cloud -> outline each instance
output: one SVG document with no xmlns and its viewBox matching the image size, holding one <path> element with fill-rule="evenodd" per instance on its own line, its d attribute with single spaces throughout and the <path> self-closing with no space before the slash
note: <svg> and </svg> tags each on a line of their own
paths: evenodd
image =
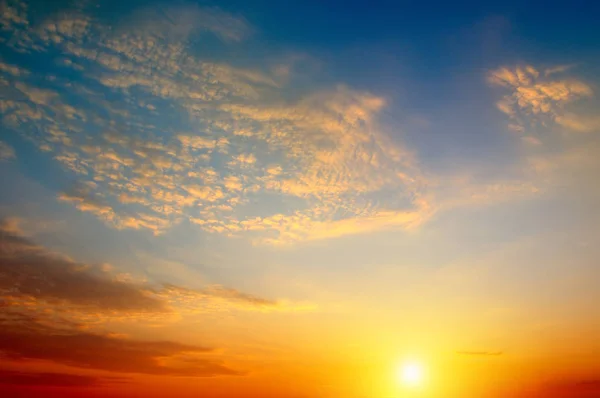
<svg viewBox="0 0 600 398">
<path fill-rule="evenodd" d="M 600 119 L 594 114 L 588 112 L 597 105 L 592 87 L 571 75 L 573 65 L 560 65 L 554 68 L 541 69 L 530 66 L 503 67 L 490 72 L 487 79 L 492 85 L 502 87 L 509 92 L 497 103 L 497 107 L 509 117 L 509 129 L 516 133 L 525 146 L 522 150 L 522 157 L 515 167 L 515 183 L 520 182 L 522 187 L 531 187 L 531 192 L 538 193 L 547 192 L 561 184 L 570 184 L 574 175 L 588 175 L 597 170 L 598 136 L 593 132 L 600 132 Z M 593 133 L 575 135 L 571 133 Z"/>
<path fill-rule="evenodd" d="M 580 388 L 600 391 L 600 379 L 594 379 L 592 380 L 584 380 L 576 383 L 574 384 Z"/>
<path fill-rule="evenodd" d="M 189 289 L 170 284 L 165 284 L 163 292 L 169 294 L 176 294 L 182 296 L 187 296 L 195 300 L 208 297 L 211 298 L 219 298 L 258 307 L 274 307 L 278 304 L 274 301 L 265 299 L 240 292 L 236 290 L 217 285 L 210 286 L 203 290 L 199 290 Z"/>
<path fill-rule="evenodd" d="M 546 119 L 563 125 L 567 127 L 578 126 L 571 117 L 565 115 L 565 106 L 579 100 L 592 97 L 594 93 L 591 87 L 582 81 L 572 78 L 554 78 L 554 75 L 567 71 L 571 67 L 563 66 L 547 69 L 542 72 L 532 66 L 528 65 L 511 68 L 504 67 L 491 71 L 488 75 L 488 80 L 491 85 L 503 87 L 510 92 L 497 103 L 498 109 L 509 116 L 511 120 L 511 130 L 519 132 L 523 132 L 536 123 L 543 123 Z"/>
<path fill-rule="evenodd" d="M 27 316 L 17 312 L 4 311 L 0 317 L 0 353 L 12 360 L 47 360 L 74 367 L 103 370 L 120 373 L 136 373 L 156 375 L 174 375 L 204 377 L 240 374 L 216 360 L 203 357 L 202 355 L 211 352 L 210 348 L 189 345 L 166 341 L 145 341 L 123 338 L 71 328 L 58 327 L 54 325 L 44 325 L 37 318 Z M 188 359 L 194 359 L 191 363 Z"/>
<path fill-rule="evenodd" d="M 0 384 L 8 385 L 29 386 L 60 387 L 97 387 L 109 383 L 123 383 L 128 381 L 129 379 L 121 377 L 103 377 L 63 373 L 41 372 L 26 372 L 7 370 L 2 369 L 0 372 Z"/>
<path fill-rule="evenodd" d="M 10 2 L 3 0 L 0 4 L 0 15 L 2 16 L 0 19 L 0 25 L 4 31 L 9 31 L 15 28 L 26 26 L 29 24 L 27 16 L 27 7 L 25 3 L 19 2 Z"/>
<path fill-rule="evenodd" d="M 489 357 L 500 356 L 504 354 L 502 351 L 457 351 L 456 354 L 464 356 L 480 356 L 484 357 L 488 356 Z"/>
<path fill-rule="evenodd" d="M 89 265 L 78 263 L 59 255 L 50 252 L 15 233 L 14 229 L 5 223 L 0 231 L 0 292 L 5 296 L 32 297 L 58 305 L 67 303 L 71 306 L 111 311 L 152 312 L 164 312 L 169 311 L 165 303 L 147 293 L 142 287 L 110 279 L 105 275 L 95 272 Z"/>
<path fill-rule="evenodd" d="M 14 76 L 18 76 L 27 75 L 29 74 L 29 71 L 23 68 L 11 64 L 3 63 L 5 62 L 0 62 L 0 72 Z"/>
<path fill-rule="evenodd" d="M 522 141 L 528 144 L 528 145 L 537 146 L 542 145 L 542 144 L 541 140 L 534 136 L 525 136 L 521 137 Z"/>
<path fill-rule="evenodd" d="M 81 321 L 93 324 L 109 319 L 126 319 L 133 318 L 155 322 L 190 313 L 199 313 L 234 310 L 255 311 L 294 311 L 305 307 L 291 303 L 269 300 L 218 285 L 209 285 L 197 290 L 171 284 L 154 285 L 122 279 L 113 271 L 114 267 L 105 264 L 96 266 L 75 261 L 39 246 L 21 234 L 20 225 L 26 225 L 18 219 L 12 218 L 0 223 L 0 299 L 5 307 L 36 315 L 47 313 L 77 322 Z"/>
<path fill-rule="evenodd" d="M 316 307 L 309 303 L 294 303 L 283 300 L 271 300 L 241 292 L 235 289 L 224 287 L 220 285 L 209 285 L 202 289 L 192 289 L 170 284 L 164 284 L 162 288 L 157 293 L 158 296 L 163 298 L 177 308 L 181 312 L 188 311 L 194 313 L 198 312 L 202 313 L 216 311 L 223 311 L 224 309 L 250 311 L 271 312 L 294 312 L 313 311 Z"/>
<path fill-rule="evenodd" d="M 11 361 L 34 360 L 47 360 L 74 367 L 116 372 L 206 377 L 241 374 L 214 358 L 213 348 L 166 341 L 143 341 L 123 337 L 101 331 L 107 321 L 134 321 L 161 324 L 187 315 L 219 311 L 302 311 L 313 308 L 293 303 L 270 300 L 218 285 L 208 285 L 197 290 L 171 284 L 148 284 L 121 277 L 111 265 L 103 264 L 98 266 L 77 262 L 59 254 L 52 252 L 21 235 L 20 226 L 28 224 L 13 218 L 0 223 L 0 356 Z M 0 372 L 0 382 L 13 384 L 94 385 L 108 380 L 74 377 Z"/>
<path fill-rule="evenodd" d="M 44 22 L 34 30 L 14 25 L 12 48 L 18 51 L 61 52 L 60 67 L 86 66 L 66 73 L 59 68 L 51 82 L 36 77 L 48 71 L 31 70 L 29 76 L 6 74 L 5 89 L 11 95 L 0 101 L 4 114 L 3 123 L 52 157 L 86 190 L 61 193 L 59 199 L 99 218 L 112 228 L 148 230 L 157 235 L 186 220 L 206 232 L 245 237 L 256 243 L 283 244 L 375 231 L 384 228 L 409 229 L 427 220 L 432 215 L 428 182 L 412 152 L 383 133 L 376 120 L 388 102 L 382 97 L 342 85 L 300 92 L 284 84 L 290 77 L 280 72 L 280 64 L 251 68 L 204 59 L 188 46 L 200 30 L 208 30 L 230 41 L 240 40 L 249 33 L 244 20 L 215 9 L 187 6 L 155 10 L 142 10 L 115 30 L 87 15 L 65 12 Z"/>
<path fill-rule="evenodd" d="M 591 379 L 576 380 L 554 381 L 547 383 L 538 390 L 542 396 L 580 398 L 578 397 L 587 398 L 597 397 L 600 392 L 600 378 L 589 378 Z"/>
<path fill-rule="evenodd" d="M 544 76 L 549 76 L 553 74 L 562 73 L 567 71 L 571 69 L 577 65 L 574 64 L 570 64 L 566 65 L 560 65 L 545 69 L 544 72 Z"/>
<path fill-rule="evenodd" d="M 104 200 L 84 190 L 72 193 L 62 193 L 57 196 L 60 201 L 74 203 L 76 208 L 81 211 L 90 213 L 113 226 L 119 229 L 123 229 L 127 228 L 134 229 L 147 229 L 158 235 L 164 229 L 167 221 L 160 217 L 145 213 L 140 212 L 125 214 L 117 214 L 112 206 L 108 205 Z M 127 204 L 134 203 L 141 204 L 145 203 L 144 199 L 139 197 L 131 196 L 125 193 L 121 193 L 118 198 L 122 203 Z"/>
<path fill-rule="evenodd" d="M 583 390 L 596 391 L 600 392 L 600 379 L 594 379 L 590 380 L 583 380 L 572 384 L 576 389 Z"/>
<path fill-rule="evenodd" d="M 82 193 L 75 194 L 63 193 L 58 196 L 59 201 L 69 202 L 74 203 L 76 208 L 80 210 L 80 211 L 89 212 L 104 220 L 111 221 L 116 220 L 116 215 L 111 207 L 101 203 L 97 200 Z"/>
<path fill-rule="evenodd" d="M 444 178 L 437 184 L 437 195 L 442 199 L 438 200 L 436 212 L 459 207 L 488 206 L 518 200 L 524 200 L 536 197 L 545 192 L 547 185 L 546 180 L 550 174 L 548 170 L 535 169 L 529 162 L 525 161 L 515 165 L 516 171 L 511 170 L 513 176 L 491 180 L 482 177 L 473 171 L 450 175 Z"/>
<path fill-rule="evenodd" d="M 138 10 L 133 16 L 134 30 L 138 35 L 147 35 L 152 34 L 169 41 L 180 42 L 188 40 L 196 33 L 204 31 L 210 32 L 224 40 L 238 42 L 244 39 L 252 33 L 253 29 L 243 17 L 230 14 L 216 7 L 202 7 L 194 3 L 178 2 L 172 5 L 155 7 Z M 130 28 L 129 24 L 126 28 Z"/>
<path fill-rule="evenodd" d="M 596 116 L 577 115 L 572 113 L 566 113 L 562 115 L 555 118 L 555 122 L 565 127 L 570 130 L 577 132 L 582 132 L 586 133 L 593 132 L 600 132 L 600 117 Z"/>
<path fill-rule="evenodd" d="M 13 148 L 7 144 L 1 141 L 0 142 L 0 161 L 4 161 L 8 160 L 13 159 L 16 157 L 15 152 Z"/>
</svg>

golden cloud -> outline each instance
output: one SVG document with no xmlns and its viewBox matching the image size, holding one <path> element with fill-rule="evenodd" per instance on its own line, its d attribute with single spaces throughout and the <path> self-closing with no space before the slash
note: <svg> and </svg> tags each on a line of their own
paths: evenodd
<svg viewBox="0 0 600 398">
<path fill-rule="evenodd" d="M 4 89 L 12 94 L 0 101 L 5 124 L 48 153 L 86 187 L 85 192 L 64 192 L 58 198 L 96 216 L 113 227 L 146 230 L 160 234 L 184 219 L 208 232 L 246 236 L 255 242 L 284 243 L 313 239 L 323 239 L 386 228 L 409 228 L 430 217 L 432 205 L 428 204 L 427 183 L 411 152 L 379 131 L 377 115 L 387 104 L 383 98 L 342 85 L 293 96 L 279 65 L 254 70 L 205 60 L 187 51 L 186 39 L 199 30 L 208 30 L 228 40 L 241 40 L 249 30 L 245 21 L 218 10 L 193 7 L 165 10 L 170 17 L 184 20 L 179 29 L 155 21 L 165 17 L 148 10 L 136 14 L 134 22 L 111 30 L 82 13 L 64 13 L 39 25 L 35 30 L 7 20 L 17 38 L 11 45 L 19 51 L 59 49 L 63 54 L 59 63 L 80 73 L 78 65 L 85 64 L 88 73 L 76 82 L 55 77 L 51 84 L 40 84 L 33 72 L 15 74 L 14 68 L 4 68 Z M 119 96 L 118 106 L 103 99 L 107 90 Z M 265 203 L 258 212 L 255 205 Z M 27 19 L 25 7 L 20 14 Z"/>
<path fill-rule="evenodd" d="M 582 81 L 571 78 L 558 78 L 554 76 L 570 69 L 570 66 L 559 66 L 541 71 L 529 65 L 512 68 L 503 67 L 488 73 L 488 80 L 492 85 L 501 86 L 510 91 L 497 104 L 498 109 L 511 118 L 511 129 L 518 132 L 524 132 L 530 125 L 529 121 L 536 122 L 547 116 L 553 121 L 574 130 L 582 130 L 587 127 L 585 123 L 580 123 L 573 119 L 573 115 L 565 113 L 564 108 L 568 104 L 584 98 L 589 98 L 593 96 L 593 91 L 591 87 Z"/>
</svg>

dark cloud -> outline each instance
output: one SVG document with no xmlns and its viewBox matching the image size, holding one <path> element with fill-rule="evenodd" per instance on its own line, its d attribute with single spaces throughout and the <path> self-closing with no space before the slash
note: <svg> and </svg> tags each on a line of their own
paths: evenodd
<svg viewBox="0 0 600 398">
<path fill-rule="evenodd" d="M 597 380 L 587 380 L 581 381 L 575 384 L 578 388 L 579 389 L 587 390 L 591 390 L 600 392 L 600 379 L 595 379 Z"/>
<path fill-rule="evenodd" d="M 591 378 L 593 379 L 575 380 L 568 380 L 549 382 L 538 391 L 540 397 L 557 398 L 595 398 L 600 397 L 600 378 Z"/>
<path fill-rule="evenodd" d="M 94 369 L 123 373 L 136 373 L 158 375 L 174 375 L 204 377 L 223 375 L 234 375 L 239 374 L 216 360 L 203 358 L 202 355 L 212 351 L 210 348 L 165 341 L 143 341 L 118 337 L 106 334 L 94 333 L 73 327 L 67 327 L 50 324 L 44 319 L 40 319 L 14 311 L 4 311 L 0 317 L 0 353 L 8 360 L 47 360 L 79 368 Z M 195 359 L 191 363 L 190 358 Z"/>
<path fill-rule="evenodd" d="M 196 290 L 169 284 L 158 286 L 152 286 L 116 280 L 98 267 L 76 262 L 47 250 L 21 235 L 13 223 L 0 221 L 0 304 L 7 305 L 7 297 L 11 302 L 20 301 L 21 305 L 25 300 L 35 301 L 37 306 L 44 304 L 62 312 L 75 311 L 99 315 L 103 313 L 117 315 L 150 314 L 159 315 L 175 311 L 174 306 L 197 312 L 234 309 L 252 310 L 282 309 L 279 303 L 218 285 L 207 286 L 203 289 Z"/>
<path fill-rule="evenodd" d="M 559 384 L 555 386 L 556 389 L 563 390 L 575 391 L 584 392 L 600 392 L 600 378 L 596 379 L 582 380 Z"/>
<path fill-rule="evenodd" d="M 503 355 L 503 351 L 458 351 L 455 353 L 459 355 L 470 356 L 499 356 Z"/>
<path fill-rule="evenodd" d="M 24 372 L 8 370 L 0 370 L 0 384 L 8 385 L 31 386 L 58 387 L 92 387 L 108 383 L 119 383 L 126 382 L 130 379 L 119 377 L 102 377 L 61 373 L 41 372 L 42 373 L 32 372 Z"/>
<path fill-rule="evenodd" d="M 0 294 L 15 296 L 29 296 L 56 304 L 67 303 L 80 307 L 86 307 L 104 310 L 119 311 L 154 312 L 165 312 L 170 311 L 165 302 L 153 296 L 141 286 L 112 279 L 98 271 L 93 270 L 89 265 L 78 263 L 50 252 L 21 236 L 0 226 Z"/>
<path fill-rule="evenodd" d="M 194 310 L 240 308 L 245 309 L 275 306 L 274 302 L 219 286 L 208 287 L 203 290 L 193 290 L 171 285 L 154 287 L 111 279 L 109 274 L 96 267 L 76 262 L 51 252 L 21 235 L 15 225 L 0 221 L 0 357 L 13 361 L 30 360 L 46 360 L 74 367 L 128 373 L 205 377 L 240 374 L 213 358 L 205 358 L 212 348 L 167 341 L 143 341 L 91 331 L 90 326 L 97 326 L 108 316 L 128 316 L 140 315 L 151 320 L 166 313 L 174 313 L 178 306 L 184 309 L 188 306 Z M 53 378 L 47 374 L 6 373 L 0 377 L 4 384 L 57 383 L 79 385 L 92 385 L 100 381 L 96 379 L 57 377 Z"/>
</svg>

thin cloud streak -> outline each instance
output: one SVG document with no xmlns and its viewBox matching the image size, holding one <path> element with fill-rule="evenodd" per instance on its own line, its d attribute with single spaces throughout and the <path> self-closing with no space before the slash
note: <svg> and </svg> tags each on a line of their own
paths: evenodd
<svg viewBox="0 0 600 398">
<path fill-rule="evenodd" d="M 485 356 L 491 357 L 500 356 L 504 354 L 504 352 L 500 351 L 457 351 L 456 354 L 463 356 L 476 356 L 487 357 Z"/>
<path fill-rule="evenodd" d="M 103 377 L 63 373 L 47 372 L 27 372 L 6 370 L 2 369 L 0 372 L 0 384 L 8 385 L 23 386 L 62 387 L 71 387 L 75 388 L 86 387 L 97 387 L 102 385 L 128 382 L 130 379 L 122 377 Z"/>
</svg>

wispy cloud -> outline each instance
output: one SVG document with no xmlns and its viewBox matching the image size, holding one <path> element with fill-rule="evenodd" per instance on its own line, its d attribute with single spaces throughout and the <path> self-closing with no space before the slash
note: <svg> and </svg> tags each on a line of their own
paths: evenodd
<svg viewBox="0 0 600 398">
<path fill-rule="evenodd" d="M 173 41 L 184 42 L 192 38 L 196 34 L 206 31 L 216 35 L 224 40 L 238 42 L 249 36 L 254 30 L 244 17 L 230 14 L 216 7 L 203 7 L 191 2 L 176 2 L 169 6 L 150 7 L 137 11 L 127 25 L 120 29 L 132 29 L 140 35 L 153 35 Z"/>
<path fill-rule="evenodd" d="M 164 284 L 161 289 L 157 291 L 157 295 L 163 298 L 181 311 L 199 312 L 201 313 L 215 311 L 221 311 L 225 309 L 266 312 L 295 312 L 312 311 L 317 307 L 310 303 L 295 303 L 284 300 L 271 300 L 245 293 L 219 285 L 209 285 L 202 289 L 196 289 L 186 288 L 171 284 Z"/>
<path fill-rule="evenodd" d="M 456 351 L 456 354 L 464 356 L 473 356 L 478 357 L 476 356 L 487 357 L 485 356 L 490 357 L 500 356 L 504 354 L 502 351 Z"/>
<path fill-rule="evenodd" d="M 7 160 L 14 159 L 16 156 L 14 149 L 9 145 L 1 141 L 0 142 L 0 161 L 5 161 Z"/>
<path fill-rule="evenodd" d="M 560 124 L 570 130 L 577 132 L 582 132 L 586 133 L 595 132 L 600 132 L 600 117 L 593 115 L 594 116 L 584 115 L 579 115 L 572 113 L 567 113 L 556 117 L 556 123 Z"/>
<path fill-rule="evenodd" d="M 196 305 L 200 301 L 207 300 L 221 299 L 239 304 L 242 308 L 246 307 L 257 308 L 276 308 L 277 302 L 265 299 L 240 292 L 234 289 L 230 289 L 220 286 L 210 286 L 203 290 L 185 288 L 170 284 L 165 284 L 162 293 L 169 297 L 181 302 L 186 301 L 192 305 Z"/>
<path fill-rule="evenodd" d="M 544 76 L 549 76 L 553 74 L 557 74 L 565 72 L 575 67 L 577 65 L 573 64 L 567 64 L 563 65 L 559 65 L 548 68 L 544 70 Z"/>
</svg>

